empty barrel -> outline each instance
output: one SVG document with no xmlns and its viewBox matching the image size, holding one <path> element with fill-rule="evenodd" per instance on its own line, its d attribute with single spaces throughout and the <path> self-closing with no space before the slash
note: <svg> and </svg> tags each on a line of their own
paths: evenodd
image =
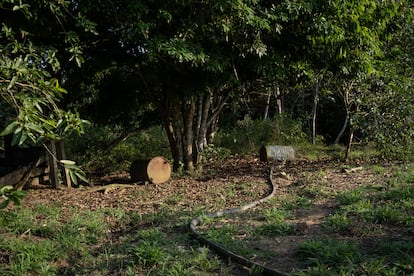
<svg viewBox="0 0 414 276">
<path fill-rule="evenodd" d="M 268 146 L 262 146 L 260 150 L 260 160 L 265 162 L 270 161 L 290 161 L 294 160 L 295 156 L 295 152 L 293 148 L 290 146 L 266 145 Z"/>
</svg>

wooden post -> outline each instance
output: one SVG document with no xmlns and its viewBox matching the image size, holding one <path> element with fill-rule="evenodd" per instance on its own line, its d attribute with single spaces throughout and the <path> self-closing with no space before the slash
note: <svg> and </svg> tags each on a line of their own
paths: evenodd
<svg viewBox="0 0 414 276">
<path fill-rule="evenodd" d="M 48 152 L 47 151 L 49 170 L 49 180 L 52 186 L 56 188 L 60 188 L 60 184 L 59 171 L 56 156 L 57 158 L 56 143 L 52 141 L 47 144 Z"/>
<path fill-rule="evenodd" d="M 55 144 L 56 142 L 57 159 L 60 160 L 66 160 L 66 156 L 64 148 L 64 142 L 62 141 L 56 141 Z M 62 166 L 64 167 L 60 167 L 63 183 L 69 188 L 72 188 L 71 181 L 69 174 L 69 170 L 66 167 Z"/>
</svg>

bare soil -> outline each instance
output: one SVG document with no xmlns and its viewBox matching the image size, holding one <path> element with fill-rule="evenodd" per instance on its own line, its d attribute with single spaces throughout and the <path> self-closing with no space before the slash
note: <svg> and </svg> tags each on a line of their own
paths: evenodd
<svg viewBox="0 0 414 276">
<path fill-rule="evenodd" d="M 205 165 L 202 172 L 195 176 L 180 177 L 174 176 L 166 183 L 158 184 L 132 183 L 128 172 L 115 172 L 110 175 L 93 175 L 89 187 L 56 190 L 43 185 L 28 187 L 29 194 L 23 200 L 22 205 L 27 206 L 57 202 L 69 212 L 73 207 L 91 210 L 102 208 L 123 208 L 127 211 L 143 214 L 153 213 L 163 207 L 172 206 L 178 210 L 191 212 L 196 207 L 208 212 L 226 208 L 236 207 L 265 197 L 270 191 L 268 179 L 270 166 L 274 166 L 275 170 L 272 176 L 277 186 L 277 196 L 282 197 L 301 187 L 304 195 L 312 197 L 312 186 L 316 182 L 322 182 L 327 194 L 326 198 L 318 198 L 313 202 L 311 207 L 298 211 L 292 221 L 296 226 L 294 235 L 274 238 L 263 238 L 257 244 L 258 248 L 274 251 L 278 257 L 271 262 L 266 264 L 280 271 L 289 272 L 296 268 L 300 268 L 300 264 L 295 261 L 296 248 L 299 242 L 321 236 L 321 222 L 328 216 L 333 213 L 338 206 L 337 199 L 329 195 L 331 191 L 343 191 L 355 188 L 365 184 L 378 183 L 384 180 L 388 175 L 375 174 L 368 170 L 363 169 L 350 172 L 344 170 L 344 164 L 338 161 L 327 160 L 315 161 L 299 160 L 281 165 L 270 164 L 261 162 L 257 157 L 245 158 L 235 156 L 220 164 L 213 163 Z M 108 189 L 104 191 L 93 191 L 93 187 L 98 187 L 114 183 L 121 184 L 137 184 L 133 187 Z M 353 235 L 355 229 L 350 229 L 345 238 L 352 239 L 362 238 Z M 346 164 L 347 168 L 355 168 L 363 165 L 358 163 Z M 230 185 L 234 185 L 233 194 L 226 193 L 226 188 Z M 363 227 L 355 224 L 354 228 Z"/>
</svg>

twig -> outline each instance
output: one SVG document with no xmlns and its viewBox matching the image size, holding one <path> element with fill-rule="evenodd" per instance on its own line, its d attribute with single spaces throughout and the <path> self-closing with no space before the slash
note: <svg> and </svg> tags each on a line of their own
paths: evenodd
<svg viewBox="0 0 414 276">
<path fill-rule="evenodd" d="M 107 193 L 107 190 L 118 188 L 130 188 L 137 187 L 137 185 L 124 184 L 114 183 L 115 184 L 111 184 L 98 187 L 90 188 L 83 192 L 88 193 L 90 193 L 104 190 L 104 193 Z"/>
<path fill-rule="evenodd" d="M 351 173 L 362 170 L 364 168 L 360 166 L 360 167 L 351 168 L 349 169 L 345 168 L 344 167 L 343 172 L 350 173 Z"/>
<path fill-rule="evenodd" d="M 31 228 L 28 228 L 27 230 L 20 235 L 20 238 L 24 237 L 25 235 L 31 231 Z"/>
</svg>

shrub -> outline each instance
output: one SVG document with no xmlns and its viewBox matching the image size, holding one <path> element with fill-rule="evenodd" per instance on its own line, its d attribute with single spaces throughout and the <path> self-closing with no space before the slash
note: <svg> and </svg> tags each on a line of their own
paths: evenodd
<svg viewBox="0 0 414 276">
<path fill-rule="evenodd" d="M 167 138 L 161 127 L 153 127 L 142 131 L 136 135 L 129 138 L 121 142 L 112 148 L 108 146 L 122 134 L 122 128 L 115 126 L 102 126 L 92 124 L 85 130 L 85 134 L 81 137 L 68 137 L 66 141 L 66 150 L 69 158 L 74 160 L 79 164 L 83 165 L 89 171 L 99 171 L 103 173 L 118 170 L 128 170 L 130 163 L 137 159 L 143 159 L 150 158 L 156 155 L 161 155 L 168 158 L 170 155 Z"/>
<path fill-rule="evenodd" d="M 234 128 L 221 130 L 218 134 L 217 141 L 219 146 L 230 149 L 234 153 L 249 154 L 257 152 L 260 147 L 266 144 L 285 145 L 296 145 L 302 143 L 306 143 L 307 135 L 303 132 L 301 123 L 284 116 L 281 116 L 271 120 L 253 120 L 248 117 L 238 122 Z"/>
</svg>

